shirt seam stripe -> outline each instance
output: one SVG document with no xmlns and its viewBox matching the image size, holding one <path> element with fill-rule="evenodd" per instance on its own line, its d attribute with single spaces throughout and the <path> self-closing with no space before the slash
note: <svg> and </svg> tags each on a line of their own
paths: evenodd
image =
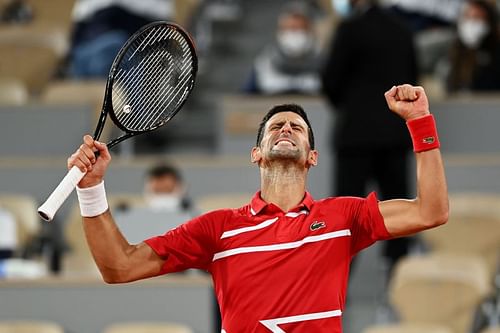
<svg viewBox="0 0 500 333">
<path fill-rule="evenodd" d="M 220 252 L 214 254 L 212 262 L 222 258 L 240 254 L 258 252 L 262 252 L 291 249 L 296 248 L 308 243 L 312 243 L 335 238 L 347 236 L 351 235 L 350 229 L 344 229 L 336 231 L 319 235 L 311 236 L 306 237 L 301 240 L 292 242 L 275 244 L 245 247 L 241 247 L 227 250 Z"/>
<path fill-rule="evenodd" d="M 276 218 L 267 220 L 257 225 L 253 226 L 245 227 L 232 230 L 228 231 L 225 231 L 222 235 L 220 239 L 222 239 L 234 236 L 242 233 L 261 229 L 271 225 L 276 222 L 279 218 L 277 216 Z"/>
<path fill-rule="evenodd" d="M 259 321 L 270 330 L 275 333 L 281 333 L 285 332 L 277 326 L 281 324 L 293 323 L 312 320 L 322 319 L 334 317 L 338 317 L 342 315 L 342 310 L 334 310 L 330 311 L 304 314 L 286 317 L 277 318 L 264 320 Z"/>
</svg>

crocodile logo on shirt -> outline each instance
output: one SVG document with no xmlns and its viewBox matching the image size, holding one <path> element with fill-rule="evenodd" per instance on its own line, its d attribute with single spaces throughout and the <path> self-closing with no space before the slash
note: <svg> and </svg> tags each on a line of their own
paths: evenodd
<svg viewBox="0 0 500 333">
<path fill-rule="evenodd" d="M 313 231 L 315 231 L 319 229 L 324 228 L 326 227 L 326 223 L 322 221 L 314 221 L 310 226 L 310 230 Z"/>
</svg>

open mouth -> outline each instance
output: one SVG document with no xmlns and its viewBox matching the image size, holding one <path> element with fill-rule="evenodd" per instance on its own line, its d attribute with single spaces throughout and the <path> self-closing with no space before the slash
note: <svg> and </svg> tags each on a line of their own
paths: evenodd
<svg viewBox="0 0 500 333">
<path fill-rule="evenodd" d="M 281 138 L 277 140 L 274 145 L 276 146 L 277 145 L 281 143 L 288 143 L 292 145 L 292 146 L 296 146 L 294 142 L 292 140 L 285 138 Z"/>
</svg>

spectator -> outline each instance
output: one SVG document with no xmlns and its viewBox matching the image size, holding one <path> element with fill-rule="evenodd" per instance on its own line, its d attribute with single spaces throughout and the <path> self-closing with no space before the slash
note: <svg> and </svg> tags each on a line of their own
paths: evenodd
<svg viewBox="0 0 500 333">
<path fill-rule="evenodd" d="M 144 190 L 145 194 L 146 202 L 152 209 L 172 212 L 173 211 L 187 212 L 194 217 L 196 212 L 193 209 L 191 200 L 186 196 L 186 186 L 179 170 L 171 165 L 161 163 L 150 168 L 147 173 Z M 213 316 L 213 333 L 220 332 L 221 322 L 219 309 L 216 298 L 213 298 L 212 306 Z"/>
<path fill-rule="evenodd" d="M 447 85 L 448 91 L 453 92 L 462 90 L 477 91 L 483 91 L 500 90 L 500 40 L 498 24 L 498 16 L 495 6 L 486 0 L 468 0 L 465 4 L 462 12 L 457 24 L 457 38 L 451 49 L 449 61 L 449 73 L 447 76 Z"/>
<path fill-rule="evenodd" d="M 379 7 L 376 1 L 368 0 L 334 1 L 335 10 L 345 18 L 340 23 L 333 38 L 330 55 L 322 72 L 323 89 L 335 112 L 333 147 L 333 154 L 335 158 L 334 195 L 341 196 L 366 196 L 368 184 L 374 181 L 378 186 L 382 200 L 409 196 L 408 173 L 408 157 L 411 147 L 409 137 L 399 119 L 388 111 L 382 93 L 398 82 L 416 83 L 417 79 L 417 66 L 412 33 L 407 26 L 391 13 Z M 407 254 L 410 242 L 408 238 L 399 238 L 384 242 L 383 253 L 387 260 L 390 271 L 398 259 Z"/>
<path fill-rule="evenodd" d="M 189 211 L 192 207 L 191 201 L 186 197 L 186 188 L 179 170 L 172 166 L 167 164 L 158 164 L 148 170 L 144 187 L 145 199 L 148 206 L 154 209 L 169 211 Z"/>
<path fill-rule="evenodd" d="M 103 78 L 107 77 L 112 62 L 118 51 L 128 38 L 142 26 L 153 21 L 171 17 L 173 13 L 173 1 L 169 0 L 77 0 L 73 10 L 73 17 L 74 23 L 69 60 L 69 75 L 76 78 Z"/>
<path fill-rule="evenodd" d="M 279 16 L 275 42 L 267 47 L 255 58 L 250 79 L 245 88 L 247 92 L 265 94 L 302 93 L 307 94 L 319 93 L 320 81 L 318 72 L 319 54 L 318 40 L 314 28 L 314 23 L 308 5 L 299 1 L 287 4 Z"/>
<path fill-rule="evenodd" d="M 413 31 L 421 31 L 435 28 L 451 26 L 457 19 L 459 15 L 460 9 L 464 0 L 388 0 L 384 2 L 391 8 L 394 13 L 403 17 L 405 21 L 409 24 Z"/>
</svg>

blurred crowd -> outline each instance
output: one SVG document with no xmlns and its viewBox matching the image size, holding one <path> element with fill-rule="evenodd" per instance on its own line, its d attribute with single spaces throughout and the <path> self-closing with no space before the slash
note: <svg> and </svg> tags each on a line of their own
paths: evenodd
<svg viewBox="0 0 500 333">
<path fill-rule="evenodd" d="M 500 91 L 500 49 L 499 0 L 295 0 L 286 1 L 253 55 L 252 61 L 239 64 L 247 74 L 239 79 L 238 93 L 268 96 L 288 94 L 324 97 L 335 117 L 330 144 L 336 167 L 330 194 L 364 196 L 376 185 L 382 199 L 408 197 L 410 193 L 408 174 L 411 146 L 406 129 L 386 108 L 383 93 L 393 85 L 402 83 L 423 84 L 432 98 L 444 98 L 463 93 L 487 93 Z M 104 84 L 115 55 L 127 39 L 142 26 L 156 20 L 174 21 L 187 28 L 194 37 L 200 59 L 201 85 L 211 86 L 210 62 L 217 51 L 213 44 L 216 37 L 213 22 L 237 21 L 244 13 L 244 0 L 37 0 L 0 0 L 0 105 L 25 105 L 34 101 L 81 99 L 85 90 L 90 102 L 99 105 Z M 20 227 L 13 212 L 15 206 L 0 199 L 0 274 L 24 274 L 17 261 L 8 267 L 1 264 L 4 259 L 50 257 L 49 269 L 54 273 L 60 273 L 62 256 L 72 251 L 60 232 L 38 224 L 36 217 L 25 217 L 30 227 Z M 169 165 L 162 164 L 151 169 L 145 179 L 144 194 L 138 199 L 117 201 L 116 210 L 135 208 L 133 201 L 154 210 L 177 211 L 192 214 L 197 205 L 189 199 L 180 171 Z M 415 239 L 398 239 L 384 244 L 383 254 L 388 264 L 388 279 L 398 261 L 408 255 Z M 153 135 L 144 139 L 149 146 L 163 145 L 163 137 Z M 30 265 L 24 272 L 34 276 L 48 273 Z M 76 92 L 70 93 L 69 86 L 76 86 Z"/>
</svg>

